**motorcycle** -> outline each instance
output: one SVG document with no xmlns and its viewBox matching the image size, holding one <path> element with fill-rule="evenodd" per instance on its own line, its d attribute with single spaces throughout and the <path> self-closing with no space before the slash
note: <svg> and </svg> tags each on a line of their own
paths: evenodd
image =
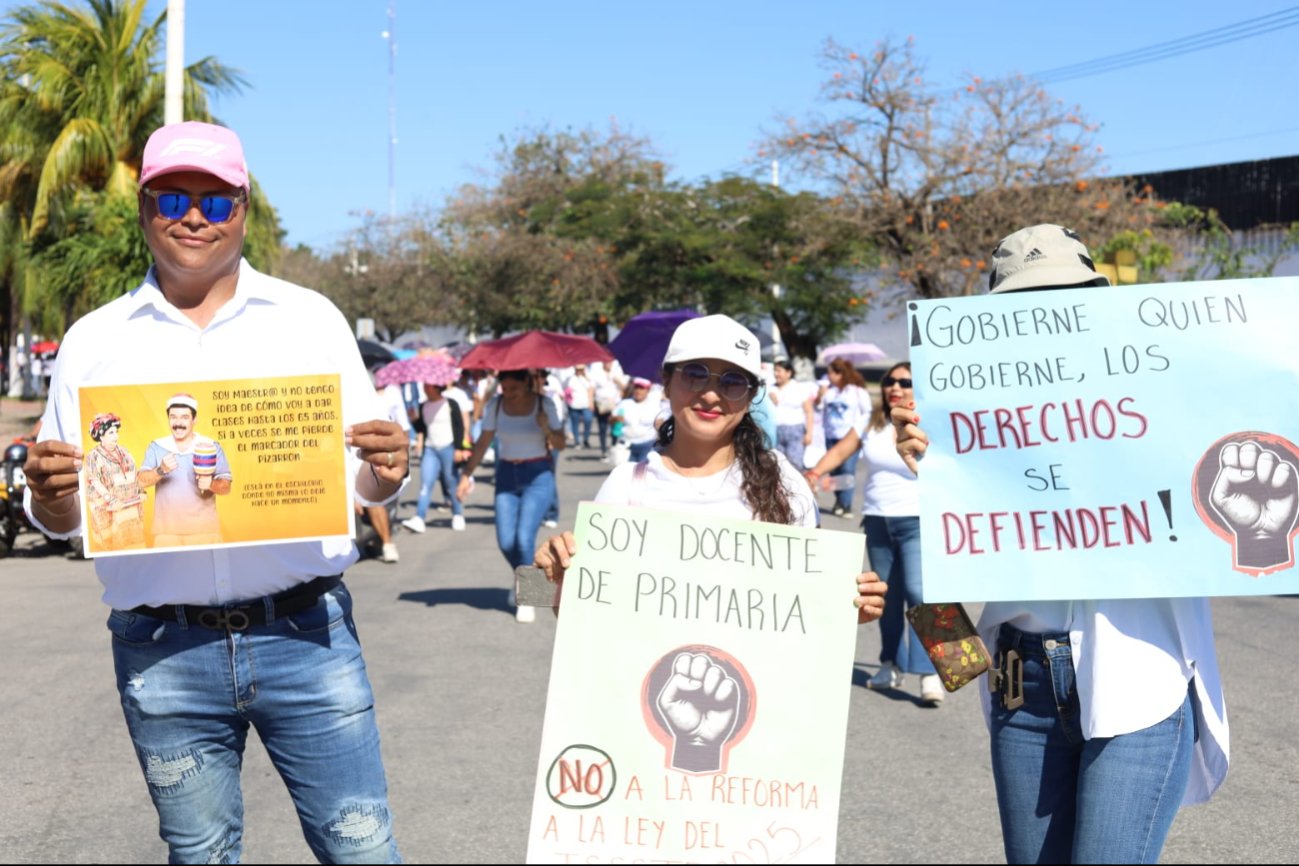
<svg viewBox="0 0 1299 866">
<path fill-rule="evenodd" d="M 28 446 L 24 440 L 15 440 L 4 452 L 0 465 L 0 556 L 6 556 L 12 549 L 19 532 L 26 528 L 31 528 L 23 508 L 23 503 L 26 479 L 23 468 L 27 458 Z"/>
</svg>

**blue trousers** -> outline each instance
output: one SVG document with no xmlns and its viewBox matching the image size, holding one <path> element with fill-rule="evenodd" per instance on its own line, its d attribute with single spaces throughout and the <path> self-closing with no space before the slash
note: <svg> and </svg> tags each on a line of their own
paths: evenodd
<svg viewBox="0 0 1299 866">
<path fill-rule="evenodd" d="M 127 726 L 159 818 L 160 831 L 173 863 L 231 863 L 240 860 L 244 817 L 239 775 L 249 728 L 254 727 L 294 801 L 306 841 L 320 862 L 345 863 L 400 862 L 392 829 L 372 693 L 351 612 L 351 596 L 341 583 L 307 610 L 238 632 L 211 630 L 192 623 L 167 621 L 129 611 L 113 610 L 109 617 L 117 682 Z"/>
<path fill-rule="evenodd" d="M 458 473 L 454 464 L 454 444 L 441 448 L 425 447 L 422 455 L 420 469 L 420 490 L 417 502 L 417 514 L 421 520 L 426 519 L 434 485 L 440 479 L 444 496 L 450 502 L 454 516 L 463 514 L 463 503 L 456 497 L 455 492 L 458 481 Z"/>
<path fill-rule="evenodd" d="M 831 471 L 830 476 L 854 475 L 861 450 L 855 450 L 842 464 Z M 834 494 L 836 505 L 840 506 L 846 511 L 852 511 L 853 493 L 853 485 L 841 490 L 835 490 Z M 840 439 L 826 437 L 826 451 L 831 450 Z"/>
<path fill-rule="evenodd" d="M 498 460 L 496 471 L 495 524 L 498 546 L 512 569 L 533 562 L 537 534 L 546 512 L 556 496 L 553 465 L 549 459 L 515 464 Z"/>
<path fill-rule="evenodd" d="M 861 523 L 867 537 L 867 549 L 872 567 L 888 585 L 884 612 L 880 619 L 881 641 L 880 662 L 893 662 L 903 672 L 925 675 L 935 673 L 935 669 L 921 642 L 906 620 L 904 611 L 922 602 L 919 516 L 890 517 L 866 515 Z"/>
<path fill-rule="evenodd" d="M 1188 784 L 1195 736 L 1195 716 L 1191 693 L 1172 715 L 1149 728 L 1108 738 L 1083 739 L 1079 721 L 1079 704 L 1068 633 L 1030 634 L 1003 624 L 998 642 L 999 656 L 1014 647 L 1023 659 L 1023 706 L 1007 711 L 1000 695 L 992 695 L 991 757 L 1007 863 L 1156 863 Z"/>
</svg>

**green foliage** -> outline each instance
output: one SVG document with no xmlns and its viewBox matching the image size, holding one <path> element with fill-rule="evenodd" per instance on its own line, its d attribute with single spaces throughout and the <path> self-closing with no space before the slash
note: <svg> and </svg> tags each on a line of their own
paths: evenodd
<svg viewBox="0 0 1299 866">
<path fill-rule="evenodd" d="M 43 275 L 46 297 L 51 303 L 45 307 L 41 329 L 46 333 L 60 333 L 76 318 L 138 286 L 152 259 L 139 225 L 134 201 L 102 193 L 83 193 L 70 209 L 67 219 L 70 232 L 35 250 L 31 263 Z"/>
<path fill-rule="evenodd" d="M 47 323 L 45 331 L 56 337 L 68 321 L 142 278 L 149 259 L 137 257 L 144 243 L 134 222 L 135 198 L 144 145 L 149 135 L 163 123 L 164 75 L 161 52 L 165 12 L 147 22 L 145 0 L 86 0 L 74 3 L 47 1 L 13 8 L 0 26 L 0 236 L 0 339 L 8 336 L 13 311 L 39 312 L 56 320 L 58 328 Z M 183 106 L 188 119 L 212 121 L 208 103 L 211 94 L 240 91 L 244 83 L 239 74 L 208 56 L 185 68 Z M 283 235 L 276 213 L 254 181 L 246 247 L 249 258 L 261 267 L 274 267 Z"/>
</svg>

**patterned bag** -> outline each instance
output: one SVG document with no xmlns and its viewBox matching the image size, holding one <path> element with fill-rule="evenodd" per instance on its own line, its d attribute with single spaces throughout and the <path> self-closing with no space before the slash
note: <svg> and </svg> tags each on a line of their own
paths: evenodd
<svg viewBox="0 0 1299 866">
<path fill-rule="evenodd" d="M 907 617 L 928 654 L 946 690 L 953 693 L 988 670 L 990 666 L 990 655 L 962 604 L 958 603 L 918 604 L 906 612 Z"/>
</svg>

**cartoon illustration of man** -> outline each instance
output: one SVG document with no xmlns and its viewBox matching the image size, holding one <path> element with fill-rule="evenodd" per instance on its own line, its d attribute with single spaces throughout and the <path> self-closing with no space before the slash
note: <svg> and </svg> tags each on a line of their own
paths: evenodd
<svg viewBox="0 0 1299 866">
<path fill-rule="evenodd" d="M 219 544 L 222 540 L 215 496 L 230 494 L 232 486 L 232 473 L 224 451 L 217 441 L 197 433 L 195 426 L 198 414 L 198 402 L 191 394 L 179 393 L 168 399 L 166 409 L 171 435 L 158 438 L 148 446 L 138 477 L 141 488 L 157 487 L 152 527 L 154 547 L 166 547 Z"/>
</svg>

